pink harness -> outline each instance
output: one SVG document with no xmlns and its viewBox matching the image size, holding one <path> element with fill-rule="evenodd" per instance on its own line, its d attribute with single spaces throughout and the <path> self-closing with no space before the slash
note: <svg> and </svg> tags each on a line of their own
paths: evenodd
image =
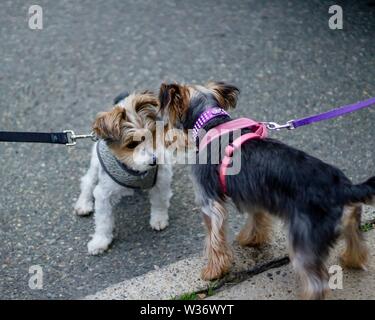
<svg viewBox="0 0 375 320">
<path fill-rule="evenodd" d="M 232 158 L 235 150 L 239 149 L 243 143 L 249 140 L 256 139 L 263 139 L 267 137 L 267 127 L 263 124 L 247 118 L 239 118 L 219 125 L 214 128 L 210 129 L 205 135 L 199 145 L 199 153 L 210 143 L 221 136 L 230 132 L 247 128 L 251 130 L 251 133 L 247 133 L 241 136 L 236 139 L 230 144 L 226 146 L 224 158 L 221 162 L 219 172 L 219 177 L 221 186 L 224 193 L 227 193 L 226 182 L 226 173 L 228 168 L 232 163 Z M 213 116 L 205 119 L 204 124 L 210 120 L 215 117 L 215 114 L 223 115 L 223 113 L 214 112 Z M 197 119 L 201 121 L 203 119 Z"/>
</svg>

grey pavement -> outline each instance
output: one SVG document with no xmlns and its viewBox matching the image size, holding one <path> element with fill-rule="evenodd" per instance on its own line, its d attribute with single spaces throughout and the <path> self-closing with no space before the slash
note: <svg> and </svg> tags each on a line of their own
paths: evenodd
<svg viewBox="0 0 375 320">
<path fill-rule="evenodd" d="M 37 31 L 28 30 L 27 12 L 30 1 L 2 1 L 0 16 L 0 130 L 27 130 L 50 131 L 66 129 L 88 132 L 96 113 L 107 108 L 116 94 L 124 90 L 158 89 L 161 80 L 200 83 L 210 80 L 226 80 L 240 87 L 241 97 L 234 115 L 251 117 L 263 121 L 284 121 L 375 96 L 375 7 L 368 1 L 257 1 L 253 0 L 161 1 L 142 0 L 132 1 L 38 1 L 44 11 L 44 29 Z M 109 252 L 97 258 L 87 255 L 86 244 L 93 229 L 93 219 L 74 217 L 72 206 L 79 192 L 79 179 L 88 167 L 90 142 L 82 142 L 73 150 L 62 146 L 14 144 L 0 143 L 0 298 L 77 298 L 92 294 L 109 286 L 202 253 L 204 230 L 197 210 L 185 166 L 176 167 L 173 185 L 174 193 L 170 213 L 170 227 L 159 233 L 151 230 L 148 224 L 149 210 L 147 195 L 141 192 L 133 198 L 126 198 L 116 210 L 116 238 Z M 375 174 L 374 107 L 346 117 L 289 132 L 274 132 L 273 136 L 340 167 L 355 183 Z M 329 30 L 328 25 L 328 6 L 337 3 L 342 4 L 344 12 L 344 30 Z M 42 265 L 45 276 L 43 290 L 31 290 L 28 286 L 30 265 Z M 239 229 L 243 217 L 233 212 L 231 219 L 231 234 Z"/>
</svg>

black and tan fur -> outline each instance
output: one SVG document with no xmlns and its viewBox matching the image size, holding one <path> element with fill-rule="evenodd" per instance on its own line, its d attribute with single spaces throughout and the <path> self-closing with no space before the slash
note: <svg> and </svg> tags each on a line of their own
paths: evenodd
<svg viewBox="0 0 375 320">
<path fill-rule="evenodd" d="M 341 234 L 345 238 L 346 246 L 342 259 L 346 266 L 354 268 L 365 268 L 368 256 L 366 247 L 359 229 L 362 203 L 374 204 L 375 194 L 375 177 L 359 185 L 355 185 L 337 168 L 307 154 L 273 139 L 267 138 L 263 140 L 249 140 L 241 146 L 241 170 L 239 174 L 226 176 L 227 194 L 224 194 L 219 182 L 218 164 L 196 164 L 192 166 L 192 175 L 198 204 L 202 209 L 207 230 L 207 239 L 206 243 L 208 264 L 202 271 L 202 279 L 209 280 L 221 277 L 231 268 L 233 254 L 227 241 L 225 229 L 227 218 L 226 202 L 230 198 L 239 210 L 248 216 L 248 220 L 238 236 L 238 240 L 241 245 L 258 246 L 269 240 L 270 222 L 269 215 L 276 216 L 284 220 L 288 228 L 290 257 L 293 265 L 302 282 L 302 297 L 309 299 L 317 299 L 324 298 L 328 285 L 328 274 L 325 263 L 330 249 Z M 163 84 L 160 89 L 159 99 L 162 114 L 170 126 L 183 129 L 187 132 L 206 109 L 215 106 L 228 110 L 235 107 L 239 90 L 234 86 L 224 83 L 211 83 L 205 86 L 170 84 Z M 230 120 L 227 116 L 209 121 L 204 128 L 206 132 L 217 125 Z M 210 157 L 210 149 L 208 145 L 207 149 Z"/>
</svg>

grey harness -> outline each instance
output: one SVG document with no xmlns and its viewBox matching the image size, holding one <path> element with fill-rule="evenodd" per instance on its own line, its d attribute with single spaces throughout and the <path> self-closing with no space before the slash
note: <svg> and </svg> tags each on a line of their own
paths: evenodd
<svg viewBox="0 0 375 320">
<path fill-rule="evenodd" d="M 143 172 L 135 171 L 129 168 L 124 164 L 119 161 L 112 153 L 104 140 L 99 140 L 97 144 L 97 154 L 100 162 L 104 170 L 114 181 L 120 185 L 128 188 L 137 189 L 150 189 L 155 185 L 158 171 L 158 166 L 156 166 L 147 171 Z"/>
</svg>

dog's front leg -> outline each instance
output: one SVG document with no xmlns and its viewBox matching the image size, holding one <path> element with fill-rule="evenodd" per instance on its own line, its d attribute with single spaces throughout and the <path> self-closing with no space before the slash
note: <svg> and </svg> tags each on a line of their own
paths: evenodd
<svg viewBox="0 0 375 320">
<path fill-rule="evenodd" d="M 99 183 L 94 190 L 95 206 L 95 211 L 94 215 L 95 219 L 95 232 L 88 244 L 88 250 L 89 254 L 96 255 L 102 253 L 107 250 L 113 239 L 114 220 L 112 207 L 120 198 L 119 196 L 113 189 L 106 187 L 105 183 Z"/>
<path fill-rule="evenodd" d="M 168 210 L 170 203 L 170 199 L 172 195 L 171 186 L 172 176 L 173 174 L 171 165 L 159 165 L 158 172 L 157 180 L 155 186 L 151 189 L 149 193 L 151 206 L 151 212 L 150 223 L 151 227 L 155 230 L 161 230 L 165 229 L 168 225 L 169 216 L 168 215 Z"/>
<path fill-rule="evenodd" d="M 203 214 L 208 233 L 206 239 L 206 256 L 208 260 L 208 264 L 202 271 L 202 279 L 207 280 L 213 280 L 221 277 L 229 271 L 233 260 L 233 254 L 226 238 L 226 233 L 227 211 L 223 204 L 222 204 L 217 201 L 210 200 L 208 204 L 202 207 Z"/>
<path fill-rule="evenodd" d="M 97 182 L 98 178 L 99 168 L 100 164 L 96 152 L 96 144 L 95 144 L 92 151 L 90 166 L 87 172 L 81 179 L 81 183 L 80 188 L 81 188 L 81 192 L 77 201 L 74 207 L 74 211 L 77 215 L 81 216 L 90 214 L 94 209 L 93 195 L 93 191 Z"/>
</svg>

